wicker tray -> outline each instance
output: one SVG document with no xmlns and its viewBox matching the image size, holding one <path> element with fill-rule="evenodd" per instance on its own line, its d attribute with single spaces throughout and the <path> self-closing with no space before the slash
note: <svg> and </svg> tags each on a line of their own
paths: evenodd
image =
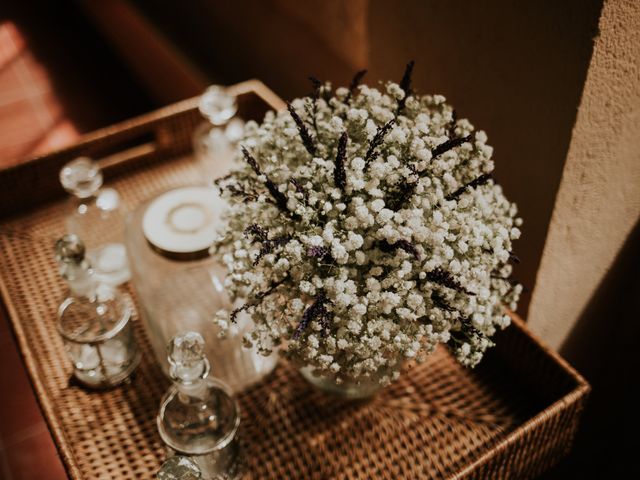
<svg viewBox="0 0 640 480">
<path fill-rule="evenodd" d="M 390 478 L 509 479 L 534 477 L 556 463 L 569 450 L 589 389 L 585 381 L 557 355 L 540 344 L 514 316 L 514 325 L 500 334 L 498 345 L 475 371 L 463 369 L 443 350 L 438 350 L 426 364 L 405 371 L 401 379 L 368 402 L 345 403 L 312 390 L 292 367 L 282 362 L 266 380 L 240 395 L 248 478 Z M 56 177 L 61 164 L 83 153 L 102 160 L 107 179 L 120 190 L 128 208 L 163 189 L 197 180 L 190 156 L 191 133 L 199 121 L 194 99 L 87 136 L 78 144 L 0 173 L 0 289 L 39 400 L 71 478 L 151 479 L 165 455 L 154 424 L 160 397 L 168 385 L 156 363 L 139 322 L 135 322 L 136 333 L 145 355 L 132 383 L 109 391 L 90 393 L 70 382 L 70 367 L 55 329 L 55 311 L 65 288 L 57 276 L 52 257 L 52 242 L 63 233 L 62 193 Z M 250 81 L 235 86 L 242 117 L 259 119 L 268 108 L 282 108 L 284 103 L 258 81 Z"/>
</svg>

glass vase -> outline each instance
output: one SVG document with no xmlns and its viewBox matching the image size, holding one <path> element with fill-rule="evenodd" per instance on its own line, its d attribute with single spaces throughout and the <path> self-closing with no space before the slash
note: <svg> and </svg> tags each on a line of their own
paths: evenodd
<svg viewBox="0 0 640 480">
<path fill-rule="evenodd" d="M 338 382 L 335 377 L 329 376 L 315 376 L 313 367 L 303 367 L 300 371 L 303 378 L 314 387 L 327 394 L 351 400 L 357 400 L 371 398 L 389 383 L 382 380 L 386 377 L 391 380 L 397 378 L 398 373 L 401 365 L 399 363 L 394 367 L 386 368 L 381 370 L 370 376 Z"/>
</svg>

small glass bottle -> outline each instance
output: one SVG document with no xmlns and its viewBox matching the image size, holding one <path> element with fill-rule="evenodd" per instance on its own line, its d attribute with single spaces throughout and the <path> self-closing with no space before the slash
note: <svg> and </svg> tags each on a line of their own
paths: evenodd
<svg viewBox="0 0 640 480">
<path fill-rule="evenodd" d="M 74 367 L 74 376 L 82 383 L 90 387 L 98 388 L 114 386 L 127 379 L 139 363 L 140 355 L 133 335 L 130 321 L 132 313 L 131 302 L 110 286 L 99 282 L 85 255 L 85 246 L 76 235 L 66 235 L 56 242 L 55 253 L 60 269 L 60 275 L 68 282 L 69 294 L 60 305 L 58 311 L 58 330 L 64 341 L 65 348 Z"/>
<path fill-rule="evenodd" d="M 241 139 L 244 131 L 244 122 L 238 118 L 233 118 L 237 111 L 236 97 L 223 87 L 215 85 L 209 87 L 200 97 L 199 110 L 205 120 L 194 132 L 193 142 L 195 155 L 200 170 L 208 184 L 219 175 L 219 164 L 230 161 L 234 155 L 236 143 Z"/>
<path fill-rule="evenodd" d="M 202 479 L 202 474 L 200 469 L 196 463 L 188 457 L 179 455 L 175 455 L 165 460 L 157 474 L 157 480 L 198 480 Z"/>
<path fill-rule="evenodd" d="M 158 430 L 161 438 L 168 448 L 169 456 L 176 455 L 187 456 L 197 464 L 204 480 L 217 479 L 235 479 L 241 476 L 239 445 L 237 435 L 240 422 L 239 407 L 228 386 L 222 382 L 209 376 L 210 366 L 204 352 L 204 341 L 201 335 L 195 332 L 187 332 L 174 336 L 168 347 L 168 357 L 171 367 L 170 374 L 174 384 L 163 397 L 157 419 Z"/>
<path fill-rule="evenodd" d="M 130 275 L 124 241 L 124 217 L 118 192 L 112 188 L 102 188 L 103 176 L 98 163 L 87 157 L 80 157 L 66 164 L 60 171 L 60 181 L 65 190 L 72 195 L 70 211 L 67 217 L 66 225 L 68 233 L 74 234 L 84 240 L 87 250 L 87 256 L 100 280 L 111 285 L 119 285 L 129 280 Z"/>
</svg>

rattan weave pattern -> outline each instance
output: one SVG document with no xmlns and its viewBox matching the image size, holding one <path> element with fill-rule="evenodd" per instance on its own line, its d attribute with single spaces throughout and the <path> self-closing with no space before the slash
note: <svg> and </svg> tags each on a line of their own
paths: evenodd
<svg viewBox="0 0 640 480">
<path fill-rule="evenodd" d="M 506 331 L 497 348 L 476 371 L 463 369 L 443 350 L 436 351 L 425 364 L 408 369 L 399 380 L 368 402 L 344 402 L 312 390 L 289 364 L 281 363 L 267 379 L 240 395 L 243 418 L 242 431 L 248 478 L 334 478 L 357 479 L 380 478 L 529 478 L 549 467 L 568 451 L 589 386 L 568 366 L 534 340 L 516 318 L 515 325 Z M 58 277 L 52 256 L 52 243 L 63 231 L 63 203 L 59 200 L 0 222 L 0 286 L 22 351 L 44 411 L 71 478 L 151 479 L 165 455 L 155 428 L 155 415 L 167 382 L 155 362 L 140 323 L 134 319 L 136 336 L 145 354 L 132 383 L 107 391 L 89 392 L 69 381 L 71 371 L 55 328 L 55 313 L 64 288 Z M 114 182 L 129 208 L 161 190 L 198 180 L 189 155 L 128 171 Z M 190 136 L 182 131 L 183 142 Z M 183 122 L 186 128 L 194 122 Z"/>
</svg>

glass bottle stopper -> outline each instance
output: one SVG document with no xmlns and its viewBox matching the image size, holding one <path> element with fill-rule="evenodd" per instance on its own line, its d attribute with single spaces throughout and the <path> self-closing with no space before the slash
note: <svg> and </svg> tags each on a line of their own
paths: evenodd
<svg viewBox="0 0 640 480">
<path fill-rule="evenodd" d="M 87 198 L 93 195 L 99 190 L 103 183 L 103 175 L 98 163 L 87 157 L 80 157 L 64 165 L 60 172 L 60 181 L 64 189 L 71 194 L 79 198 Z"/>
<path fill-rule="evenodd" d="M 214 85 L 207 88 L 200 98 L 199 106 L 199 110 L 203 116 L 209 120 L 211 124 L 219 126 L 226 123 L 237 113 L 237 106 L 236 97 L 228 92 L 226 88 Z"/>
<path fill-rule="evenodd" d="M 69 264 L 80 265 L 85 259 L 86 250 L 84 244 L 77 235 L 71 234 L 67 234 L 56 241 L 55 248 L 55 257 L 59 264 Z"/>
<path fill-rule="evenodd" d="M 198 480 L 202 478 L 202 474 L 200 469 L 196 463 L 188 457 L 180 455 L 176 455 L 167 459 L 162 465 L 157 474 L 157 480 Z"/>
</svg>

